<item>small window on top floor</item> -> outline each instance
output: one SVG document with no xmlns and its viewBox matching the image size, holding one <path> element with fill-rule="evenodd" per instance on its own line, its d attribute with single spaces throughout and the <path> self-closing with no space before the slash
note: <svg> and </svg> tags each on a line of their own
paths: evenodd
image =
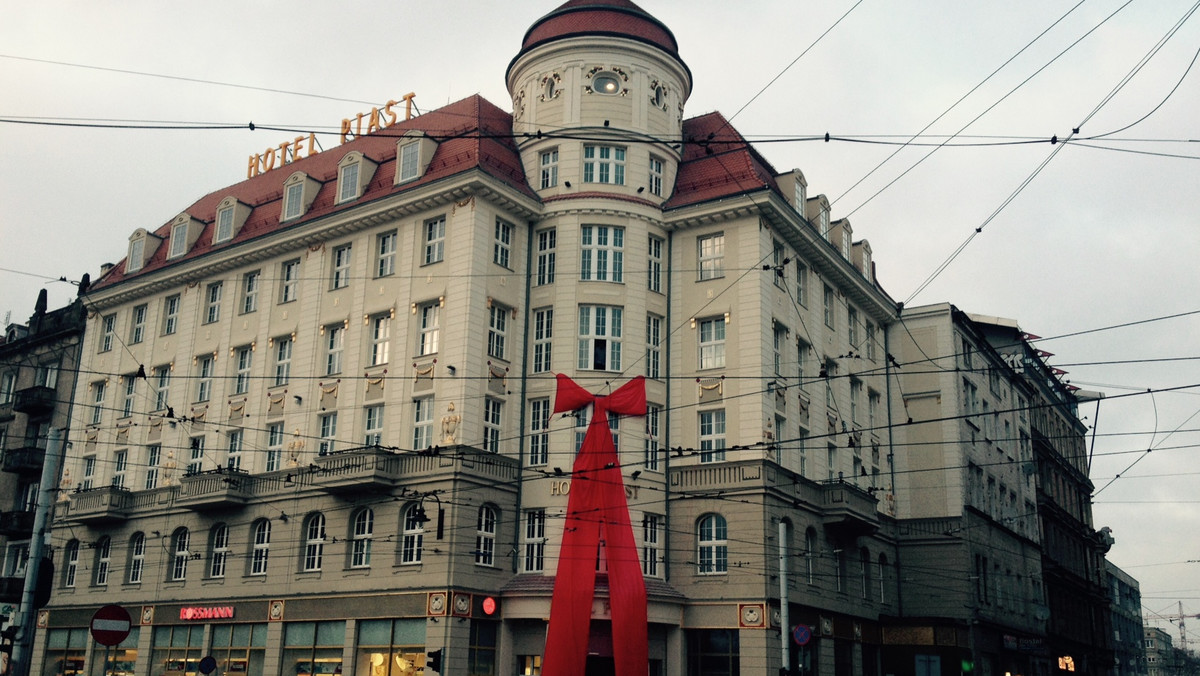
<svg viewBox="0 0 1200 676">
<path fill-rule="evenodd" d="M 421 131 L 409 131 L 397 144 L 395 185 L 418 179 L 424 174 L 437 147 L 437 142 L 425 136 Z"/>
<path fill-rule="evenodd" d="M 227 196 L 217 205 L 215 214 L 212 241 L 214 245 L 231 241 L 238 233 L 250 214 L 251 208 L 232 196 Z"/>
<path fill-rule="evenodd" d="M 125 270 L 126 274 L 140 271 L 154 254 L 161 239 L 139 227 L 130 238 Z"/>
<path fill-rule="evenodd" d="M 233 234 L 234 211 L 233 206 L 228 206 L 218 210 L 216 221 L 216 231 L 214 235 L 214 243 L 218 243 L 230 240 Z"/>
<path fill-rule="evenodd" d="M 188 222 L 173 224 L 171 231 L 171 237 L 169 253 L 169 257 L 174 258 L 181 256 L 186 253 L 188 246 Z"/>
<path fill-rule="evenodd" d="M 320 187 L 319 183 L 302 172 L 295 172 L 283 183 L 283 202 L 281 214 L 281 221 L 293 220 L 302 216 L 311 205 Z"/>
<path fill-rule="evenodd" d="M 376 164 L 363 156 L 360 151 L 354 151 L 347 154 L 339 163 L 337 198 L 339 204 L 355 200 L 361 196 L 374 173 Z"/>
</svg>

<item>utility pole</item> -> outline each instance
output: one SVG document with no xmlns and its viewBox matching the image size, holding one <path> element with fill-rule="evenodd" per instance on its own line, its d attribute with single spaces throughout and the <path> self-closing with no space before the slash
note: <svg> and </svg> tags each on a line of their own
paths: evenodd
<svg viewBox="0 0 1200 676">
<path fill-rule="evenodd" d="M 14 640 L 12 674 L 29 674 L 32 655 L 33 637 L 35 633 L 34 610 L 34 597 L 39 581 L 39 570 L 49 532 L 50 511 L 54 508 L 56 493 L 55 489 L 62 457 L 62 437 L 59 428 L 50 428 L 48 435 L 47 448 L 40 482 L 39 495 L 30 547 L 22 598 L 17 625 L 18 632 Z"/>
</svg>

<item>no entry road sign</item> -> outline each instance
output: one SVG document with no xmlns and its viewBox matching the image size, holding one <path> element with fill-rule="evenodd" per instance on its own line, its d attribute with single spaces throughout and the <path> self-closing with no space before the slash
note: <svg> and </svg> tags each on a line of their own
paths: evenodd
<svg viewBox="0 0 1200 676">
<path fill-rule="evenodd" d="M 117 605 L 106 605 L 97 610 L 91 621 L 90 630 L 92 636 L 99 644 L 107 646 L 114 646 L 119 644 L 127 638 L 130 632 L 131 624 L 131 617 L 125 609 Z"/>
</svg>

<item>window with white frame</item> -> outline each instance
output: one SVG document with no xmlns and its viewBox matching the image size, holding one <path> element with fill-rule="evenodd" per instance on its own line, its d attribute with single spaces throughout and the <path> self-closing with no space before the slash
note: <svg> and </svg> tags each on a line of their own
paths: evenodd
<svg viewBox="0 0 1200 676">
<path fill-rule="evenodd" d="M 187 250 L 188 242 L 188 232 L 189 224 L 185 222 L 174 225 L 171 231 L 169 251 L 168 258 L 176 258 L 185 254 Z"/>
<path fill-rule="evenodd" d="M 101 331 L 99 343 L 99 352 L 107 352 L 112 350 L 115 337 L 116 319 L 116 314 L 111 314 L 103 317 L 101 321 Z"/>
<path fill-rule="evenodd" d="M 577 368 L 584 370 L 621 371 L 621 346 L 623 311 L 621 307 L 597 305 L 581 305 L 579 309 L 578 348 Z"/>
<path fill-rule="evenodd" d="M 797 259 L 796 264 L 796 301 L 799 305 L 807 307 L 808 303 L 808 277 L 809 271 L 808 266 L 803 262 Z"/>
<path fill-rule="evenodd" d="M 134 307 L 131 313 L 130 330 L 130 343 L 133 344 L 141 343 L 144 339 L 147 314 L 147 305 L 143 304 Z"/>
<path fill-rule="evenodd" d="M 189 438 L 189 449 L 190 453 L 186 467 L 185 473 L 189 475 L 197 474 L 201 472 L 203 468 L 203 463 L 206 447 L 206 439 L 202 436 L 197 436 Z"/>
<path fill-rule="evenodd" d="M 332 267 L 331 288 L 336 290 L 347 287 L 349 284 L 351 271 L 351 259 L 352 247 L 350 243 L 333 248 Z"/>
<path fill-rule="evenodd" d="M 505 268 L 511 268 L 510 259 L 512 244 L 513 226 L 498 218 L 495 223 L 493 249 L 493 262 Z"/>
<path fill-rule="evenodd" d="M 256 270 L 245 274 L 242 281 L 242 295 L 241 310 L 243 314 L 251 313 L 256 311 L 258 307 L 258 299 L 261 276 L 261 272 Z"/>
<path fill-rule="evenodd" d="M 664 520 L 662 516 L 651 514 L 643 514 L 642 523 L 642 540 L 641 559 L 643 575 L 656 578 L 660 575 L 659 564 L 661 556 L 660 549 Z"/>
<path fill-rule="evenodd" d="M 478 509 L 475 555 L 475 561 L 476 565 L 495 566 L 495 544 L 497 533 L 497 526 L 498 520 L 496 510 L 488 505 L 483 505 Z"/>
<path fill-rule="evenodd" d="M 834 303 L 835 297 L 833 289 L 827 285 L 823 285 L 823 306 L 824 322 L 827 327 L 833 329 L 837 328 L 835 319 L 836 315 L 835 307 Z"/>
<path fill-rule="evenodd" d="M 130 553 L 128 569 L 128 582 L 132 584 L 137 584 L 141 583 L 143 575 L 145 563 L 145 534 L 138 532 L 133 535 L 130 542 Z"/>
<path fill-rule="evenodd" d="M 555 187 L 558 183 L 558 149 L 556 148 L 540 153 L 540 189 L 544 189 Z"/>
<path fill-rule="evenodd" d="M 189 548 L 190 534 L 188 528 L 178 528 L 173 535 L 173 551 L 172 564 L 170 578 L 173 581 L 181 581 L 186 580 L 188 562 L 192 556 Z"/>
<path fill-rule="evenodd" d="M 858 329 L 859 323 L 858 312 L 856 308 L 847 305 L 847 331 L 850 348 L 855 349 L 860 347 L 859 342 L 859 334 Z"/>
<path fill-rule="evenodd" d="M 772 278 L 776 287 L 783 289 L 786 285 L 786 265 L 787 261 L 786 250 L 782 242 L 773 239 L 773 263 Z"/>
<path fill-rule="evenodd" d="M 662 293 L 662 276 L 664 240 L 651 234 L 648 238 L 648 288 L 651 292 Z"/>
<path fill-rule="evenodd" d="M 227 445 L 226 468 L 234 470 L 241 470 L 244 442 L 244 434 L 242 430 L 233 430 L 227 434 Z"/>
<path fill-rule="evenodd" d="M 401 548 L 401 564 L 418 564 L 422 563 L 424 525 L 428 518 L 420 502 L 409 506 L 404 512 Z"/>
<path fill-rule="evenodd" d="M 302 570 L 306 572 L 321 571 L 323 562 L 323 553 L 326 536 L 326 523 L 324 515 L 318 512 L 309 516 L 305 525 L 305 539 L 303 551 Z"/>
<path fill-rule="evenodd" d="M 370 365 L 375 366 L 388 363 L 389 359 L 390 331 L 390 313 L 373 316 L 369 319 L 370 329 L 371 350 Z"/>
<path fill-rule="evenodd" d="M 392 276 L 395 272 L 395 265 L 398 236 L 397 231 L 393 230 L 388 232 L 379 234 L 376 239 L 376 277 Z"/>
<path fill-rule="evenodd" d="M 489 327 L 487 347 L 489 356 L 499 359 L 506 359 L 506 332 L 510 309 L 494 302 L 489 309 Z"/>
<path fill-rule="evenodd" d="M 265 471 L 270 472 L 276 471 L 281 468 L 281 464 L 283 448 L 283 436 L 284 430 L 282 421 L 267 424 L 267 445 L 266 464 Z"/>
<path fill-rule="evenodd" d="M 839 478 L 840 470 L 840 460 L 837 446 L 831 443 L 826 446 L 827 454 L 827 480 L 833 480 Z"/>
<path fill-rule="evenodd" d="M 442 261 L 444 257 L 444 249 L 446 230 L 446 221 L 444 215 L 424 222 L 424 251 L 423 264 L 427 265 Z"/>
<path fill-rule="evenodd" d="M 271 537 L 271 521 L 262 518 L 253 527 L 253 532 L 250 575 L 258 576 L 265 575 L 267 571 Z"/>
<path fill-rule="evenodd" d="M 646 377 L 653 379 L 660 379 L 662 375 L 661 343 L 663 318 L 653 314 L 647 314 L 646 362 Z"/>
<path fill-rule="evenodd" d="M 701 281 L 724 277 L 724 236 L 722 232 L 698 238 L 698 259 L 699 277 Z"/>
<path fill-rule="evenodd" d="M 542 308 L 534 311 L 533 324 L 533 352 L 532 373 L 545 373 L 550 371 L 552 350 L 551 349 L 553 333 L 553 308 Z"/>
<path fill-rule="evenodd" d="M 161 461 L 161 445 L 157 444 L 151 444 L 146 447 L 145 477 L 142 489 L 151 490 L 158 487 L 159 471 L 159 465 Z"/>
<path fill-rule="evenodd" d="M 229 553 L 229 527 L 224 524 L 219 524 L 212 529 L 211 536 L 209 578 L 225 578 L 226 566 Z"/>
<path fill-rule="evenodd" d="M 321 456 L 327 455 L 335 450 L 335 444 L 337 429 L 337 412 L 323 414 L 318 417 L 318 454 Z"/>
<path fill-rule="evenodd" d="M 126 486 L 126 473 L 128 466 L 128 451 L 123 449 L 114 452 L 113 461 L 113 474 L 111 484 L 113 487 L 124 489 Z"/>
<path fill-rule="evenodd" d="M 725 364 L 725 347 L 726 329 L 724 317 L 702 319 L 698 322 L 699 334 L 699 369 L 723 368 Z"/>
<path fill-rule="evenodd" d="M 544 570 L 544 561 L 546 538 L 546 514 L 545 509 L 526 510 L 524 517 L 524 526 L 522 538 L 523 552 L 523 572 L 540 572 Z"/>
<path fill-rule="evenodd" d="M 663 184 L 663 161 L 661 158 L 651 155 L 649 159 L 649 164 L 648 189 L 651 194 L 657 196 L 662 196 Z"/>
<path fill-rule="evenodd" d="M 104 401 L 106 394 L 106 381 L 98 381 L 92 384 L 93 394 L 93 405 L 91 413 L 91 424 L 96 425 L 101 423 L 104 407 Z M 10 403 L 12 396 L 12 386 L 14 381 L 11 373 L 4 374 L 3 392 L 0 392 L 0 403 Z"/>
<path fill-rule="evenodd" d="M 581 281 L 610 281 L 619 283 L 623 282 L 623 251 L 624 227 L 585 225 L 581 227 Z"/>
<path fill-rule="evenodd" d="M 351 568 L 365 568 L 370 566 L 374 526 L 374 514 L 372 509 L 365 508 L 358 511 L 354 516 L 352 526 Z"/>
<path fill-rule="evenodd" d="M 231 239 L 233 235 L 234 213 L 234 208 L 230 206 L 218 210 L 216 219 L 217 225 L 214 237 L 214 243 L 219 243 L 227 241 Z"/>
<path fill-rule="evenodd" d="M 325 375 L 332 375 L 342 372 L 342 358 L 344 350 L 345 327 L 341 324 L 325 326 L 325 345 L 326 349 L 325 360 Z"/>
<path fill-rule="evenodd" d="M 410 142 L 400 147 L 398 152 L 399 158 L 399 178 L 397 182 L 401 182 L 413 180 L 419 177 L 420 167 L 420 142 Z"/>
<path fill-rule="evenodd" d="M 54 389 L 57 385 L 57 380 L 60 364 L 57 362 L 47 362 L 38 365 L 35 372 L 34 386 Z"/>
<path fill-rule="evenodd" d="M 851 423 L 857 426 L 860 425 L 860 413 L 862 410 L 862 400 L 864 388 L 863 382 L 859 379 L 855 378 L 850 378 L 850 415 Z"/>
<path fill-rule="evenodd" d="M 488 398 L 484 402 L 483 450 L 487 452 L 498 453 L 500 449 L 500 438 L 502 418 L 502 404 L 500 400 Z"/>
<path fill-rule="evenodd" d="M 280 288 L 279 303 L 285 303 L 295 301 L 298 296 L 298 288 L 300 269 L 300 259 L 295 259 L 281 263 Z"/>
<path fill-rule="evenodd" d="M 199 402 L 209 401 L 211 397 L 215 358 L 211 355 L 205 355 L 197 357 L 197 380 L 196 401 Z"/>
<path fill-rule="evenodd" d="M 540 286 L 553 283 L 555 278 L 556 256 L 556 229 L 551 228 L 538 231 L 535 235 L 537 260 L 536 259 L 536 286 Z"/>
<path fill-rule="evenodd" d="M 364 408 L 364 445 L 369 446 L 377 446 L 382 445 L 382 438 L 384 423 L 384 409 L 383 405 L 373 405 Z"/>
<path fill-rule="evenodd" d="M 206 288 L 205 299 L 205 314 L 204 323 L 214 323 L 220 320 L 220 310 L 223 287 L 222 281 L 209 284 Z"/>
<path fill-rule="evenodd" d="M 625 159 L 626 151 L 624 147 L 593 144 L 584 144 L 583 183 L 598 183 L 620 185 L 625 185 Z"/>
<path fill-rule="evenodd" d="M 154 411 L 164 411 L 170 408 L 171 390 L 171 367 L 168 363 L 167 365 L 155 367 L 153 372 L 154 380 Z"/>
<path fill-rule="evenodd" d="M 422 356 L 437 353 L 439 348 L 440 328 L 440 304 L 435 302 L 422 305 L 418 307 L 419 339 L 417 353 Z"/>
<path fill-rule="evenodd" d="M 96 463 L 96 458 L 93 454 L 82 458 L 83 463 L 82 478 L 80 484 L 82 490 L 88 490 L 94 487 Z"/>
<path fill-rule="evenodd" d="M 433 397 L 414 399 L 414 421 L 413 450 L 423 450 L 433 446 Z"/>
<path fill-rule="evenodd" d="M 647 471 L 659 471 L 659 459 L 661 452 L 661 430 L 662 406 L 648 403 L 645 418 L 645 432 L 643 464 Z"/>
<path fill-rule="evenodd" d="M 867 399 L 868 405 L 868 414 L 867 425 L 869 429 L 875 430 L 879 422 L 879 410 L 881 403 L 881 397 L 879 393 L 874 391 L 868 391 L 868 395 Z"/>
<path fill-rule="evenodd" d="M 726 419 L 724 408 L 699 412 L 699 425 L 700 459 L 701 463 L 722 461 L 726 459 L 725 447 Z"/>
<path fill-rule="evenodd" d="M 290 368 L 292 356 L 293 340 L 289 337 L 275 338 L 274 351 L 275 361 L 273 386 L 278 386 L 285 385 L 289 382 L 290 376 Z"/>
<path fill-rule="evenodd" d="M 248 392 L 251 374 L 253 351 L 252 347 L 248 346 L 243 346 L 235 350 L 235 362 L 236 372 L 234 394 L 244 394 Z"/>
<path fill-rule="evenodd" d="M 777 322 L 773 322 L 773 349 L 774 375 L 778 377 L 784 377 L 784 371 L 785 361 L 784 352 L 787 346 L 787 337 L 789 332 L 788 328 Z"/>
<path fill-rule="evenodd" d="M 798 450 L 798 469 L 801 476 L 809 476 L 808 471 L 808 441 L 809 433 L 807 429 L 802 426 L 798 428 L 796 440 L 796 446 Z"/>
<path fill-rule="evenodd" d="M 353 200 L 358 197 L 359 188 L 358 184 L 360 167 L 359 163 L 355 162 L 341 167 L 339 171 L 339 185 L 337 202 L 341 203 Z"/>
<path fill-rule="evenodd" d="M 865 354 L 868 359 L 874 361 L 876 357 L 876 347 L 875 343 L 876 327 L 872 322 L 868 321 L 864 323 L 864 330 Z"/>
<path fill-rule="evenodd" d="M 708 514 L 701 517 L 697 524 L 697 551 L 698 573 L 703 575 L 722 574 L 727 573 L 728 563 L 728 542 L 727 523 L 724 517 L 718 514 Z"/>
<path fill-rule="evenodd" d="M 287 186 L 285 190 L 283 220 L 290 220 L 299 217 L 303 212 L 304 181 L 300 181 Z"/>
<path fill-rule="evenodd" d="M 141 238 L 130 241 L 129 250 L 126 267 L 126 273 L 132 273 L 138 271 L 144 266 L 145 238 Z"/>
<path fill-rule="evenodd" d="M 71 540 L 67 544 L 64 550 L 64 561 L 63 586 L 68 588 L 75 587 L 78 568 L 79 548 L 79 540 Z"/>
<path fill-rule="evenodd" d="M 548 464 L 549 423 L 552 412 L 551 404 L 549 398 L 539 398 L 530 400 L 530 428 L 528 464 L 532 466 Z"/>
<path fill-rule="evenodd" d="M 805 581 L 810 585 L 816 584 L 816 574 L 818 551 L 818 541 L 815 529 L 809 527 L 805 533 L 805 548 L 804 552 L 805 566 Z"/>
</svg>

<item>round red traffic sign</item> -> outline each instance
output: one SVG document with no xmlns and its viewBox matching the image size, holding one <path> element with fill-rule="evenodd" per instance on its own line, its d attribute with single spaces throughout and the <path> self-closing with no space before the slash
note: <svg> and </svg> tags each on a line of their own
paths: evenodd
<svg viewBox="0 0 1200 676">
<path fill-rule="evenodd" d="M 90 631 L 93 638 L 99 643 L 106 646 L 114 646 L 119 644 L 128 637 L 132 623 L 129 613 L 120 606 L 111 604 L 102 607 L 96 611 L 91 620 Z"/>
<path fill-rule="evenodd" d="M 804 646 L 811 640 L 812 636 L 811 627 L 802 624 L 795 626 L 792 633 L 793 639 L 797 645 Z"/>
</svg>

